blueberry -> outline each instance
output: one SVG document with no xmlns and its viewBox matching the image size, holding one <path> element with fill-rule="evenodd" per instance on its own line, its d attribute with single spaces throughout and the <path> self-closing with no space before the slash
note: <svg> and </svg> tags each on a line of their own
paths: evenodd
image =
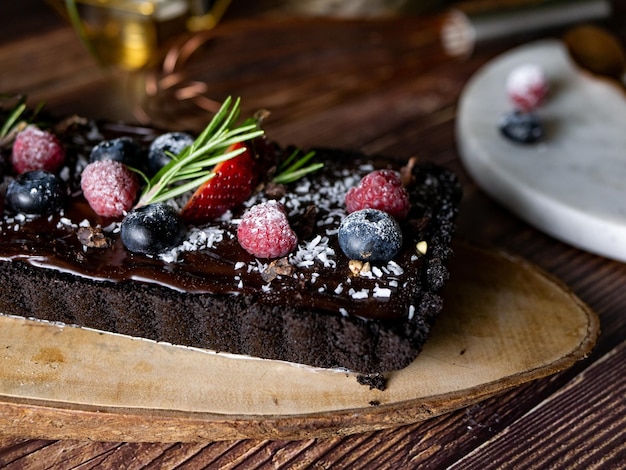
<svg viewBox="0 0 626 470">
<path fill-rule="evenodd" d="M 154 174 L 158 172 L 161 168 L 171 161 L 171 157 L 168 153 L 175 155 L 179 154 L 184 148 L 193 144 L 194 138 L 189 134 L 181 132 L 171 132 L 158 136 L 150 145 L 148 157 L 148 166 L 150 171 Z"/>
<path fill-rule="evenodd" d="M 543 139 L 544 135 L 543 123 L 535 113 L 523 112 L 516 110 L 505 115 L 499 126 L 501 133 L 507 138 L 516 143 L 527 144 L 535 143 Z"/>
<path fill-rule="evenodd" d="M 363 261 L 386 262 L 394 258 L 402 246 L 402 230 L 394 218 L 385 212 L 374 209 L 363 209 L 351 213 L 342 221 L 339 227 L 338 238 L 340 247 L 348 258 Z"/>
<path fill-rule="evenodd" d="M 142 151 L 140 145 L 130 137 L 126 136 L 108 140 L 104 140 L 92 148 L 89 159 L 90 163 L 95 161 L 106 160 L 113 160 L 121 162 L 132 167 L 137 168 L 141 165 L 142 157 Z"/>
<path fill-rule="evenodd" d="M 62 180 L 54 174 L 43 170 L 34 170 L 23 173 L 17 177 L 8 185 L 5 198 L 6 204 L 10 210 L 31 215 L 41 215 L 50 214 L 59 211 L 63 206 L 65 200 L 66 194 L 65 186 Z"/>
<path fill-rule="evenodd" d="M 177 246 L 182 240 L 186 233 L 186 229 L 175 209 L 165 203 L 155 203 L 131 210 L 123 220 L 121 227 L 121 239 L 126 248 L 131 252 L 155 255 Z"/>
</svg>

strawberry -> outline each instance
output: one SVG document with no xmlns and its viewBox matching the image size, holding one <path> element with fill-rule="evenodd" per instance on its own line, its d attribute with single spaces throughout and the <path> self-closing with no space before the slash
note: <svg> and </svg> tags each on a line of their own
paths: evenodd
<svg viewBox="0 0 626 470">
<path fill-rule="evenodd" d="M 216 165 L 214 169 L 214 176 L 197 189 L 183 208 L 180 214 L 184 221 L 195 225 L 206 223 L 247 200 L 250 196 L 256 184 L 255 159 L 250 149 L 240 142 L 231 146 L 228 151 L 246 148 L 244 152 L 230 159 Z"/>
</svg>

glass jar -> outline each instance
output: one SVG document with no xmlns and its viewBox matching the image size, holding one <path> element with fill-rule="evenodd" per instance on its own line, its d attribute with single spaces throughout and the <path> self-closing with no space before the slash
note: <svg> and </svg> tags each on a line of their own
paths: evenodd
<svg viewBox="0 0 626 470">
<path fill-rule="evenodd" d="M 51 5 L 70 21 L 87 47 L 102 64 L 115 66 L 129 70 L 135 70 L 151 64 L 165 45 L 176 36 L 186 31 L 197 31 L 214 27 L 226 10 L 230 0 L 76 0 L 69 2 L 62 0 L 47 0 Z"/>
</svg>

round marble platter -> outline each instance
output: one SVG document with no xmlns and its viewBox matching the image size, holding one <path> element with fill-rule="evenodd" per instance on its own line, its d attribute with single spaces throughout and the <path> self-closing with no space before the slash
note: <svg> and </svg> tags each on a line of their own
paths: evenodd
<svg viewBox="0 0 626 470">
<path fill-rule="evenodd" d="M 626 95 L 623 90 L 609 82 L 584 73 L 573 64 L 561 40 L 545 40 L 526 44 L 501 55 L 480 69 L 468 83 L 460 98 L 456 132 L 460 157 L 470 175 L 485 192 L 524 220 L 557 239 L 590 252 L 620 261 L 626 261 Z M 513 109 L 505 93 L 506 77 L 515 67 L 532 62 L 542 67 L 550 82 L 551 91 L 547 101 L 537 112 L 545 123 L 546 137 L 542 143 L 528 145 L 512 143 L 499 134 L 498 124 L 503 115 Z"/>
</svg>

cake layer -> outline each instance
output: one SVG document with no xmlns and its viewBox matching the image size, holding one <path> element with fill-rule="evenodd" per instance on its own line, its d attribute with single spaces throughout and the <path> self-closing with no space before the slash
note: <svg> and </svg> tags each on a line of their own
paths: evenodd
<svg viewBox="0 0 626 470">
<path fill-rule="evenodd" d="M 46 218 L 29 218 L 6 213 L 0 225 L 0 281 L 5 287 L 0 293 L 0 308 L 3 312 L 214 350 L 326 367 L 338 367 L 369 374 L 398 369 L 407 366 L 420 351 L 443 302 L 437 293 L 447 278 L 446 261 L 451 253 L 449 248 L 461 189 L 452 172 L 427 163 L 412 166 L 413 182 L 409 188 L 413 208 L 403 226 L 404 241 L 402 251 L 394 260 L 356 275 L 349 269 L 349 261 L 337 246 L 337 227 L 346 214 L 342 202 L 347 190 L 374 168 L 394 166 L 386 159 L 373 160 L 354 152 L 317 149 L 316 159 L 325 163 L 324 169 L 289 185 L 278 196 L 301 239 L 297 250 L 279 263 L 256 259 L 240 247 L 235 237 L 238 220 L 245 206 L 206 226 L 190 228 L 186 241 L 180 247 L 156 257 L 129 253 L 119 240 L 117 223 L 95 216 L 77 190 L 63 213 Z M 79 231 L 102 229 L 108 243 L 104 248 L 86 247 Z M 77 162 L 87 155 L 90 144 L 72 135 Z M 260 191 L 246 203 L 247 207 L 268 197 Z M 144 140 L 154 138 L 146 131 Z"/>
</svg>

